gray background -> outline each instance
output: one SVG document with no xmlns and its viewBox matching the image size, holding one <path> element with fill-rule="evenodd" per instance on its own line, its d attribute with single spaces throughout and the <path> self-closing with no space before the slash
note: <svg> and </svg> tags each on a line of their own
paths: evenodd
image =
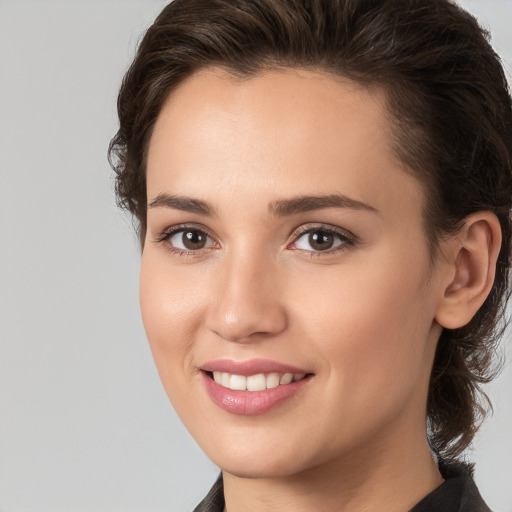
<svg viewBox="0 0 512 512">
<path fill-rule="evenodd" d="M 114 208 L 111 172 L 106 161 L 107 143 L 116 130 L 115 100 L 120 82 L 140 35 L 164 4 L 161 0 L 0 0 L 0 482 L 0 508 L 3 512 L 136 511 L 190 511 L 213 482 L 218 470 L 205 458 L 177 419 L 160 385 L 139 317 L 137 287 L 139 254 L 129 219 Z M 499 512 L 512 512 L 512 370 L 511 365 L 489 389 L 495 403 L 495 416 L 488 421 L 469 456 L 477 462 L 477 481 L 486 500 Z M 462 3 L 493 31 L 495 46 L 511 68 L 512 58 L 512 4 L 510 0 L 466 0 Z"/>
</svg>

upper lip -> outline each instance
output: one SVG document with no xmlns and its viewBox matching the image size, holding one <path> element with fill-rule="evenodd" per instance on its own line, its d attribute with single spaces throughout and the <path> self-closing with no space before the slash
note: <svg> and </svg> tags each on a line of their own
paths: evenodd
<svg viewBox="0 0 512 512">
<path fill-rule="evenodd" d="M 271 360 L 263 359 L 255 359 L 244 361 L 239 361 L 227 359 L 218 359 L 206 363 L 201 366 L 201 370 L 211 372 L 216 371 L 238 375 L 247 376 L 259 374 L 280 373 L 302 374 L 311 373 L 306 370 L 297 367 Z"/>
</svg>

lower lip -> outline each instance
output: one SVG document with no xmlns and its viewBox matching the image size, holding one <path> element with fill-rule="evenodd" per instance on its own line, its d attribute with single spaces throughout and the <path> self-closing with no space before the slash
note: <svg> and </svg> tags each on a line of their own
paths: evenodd
<svg viewBox="0 0 512 512">
<path fill-rule="evenodd" d="M 298 381 L 285 385 L 280 385 L 275 388 L 258 391 L 237 391 L 226 388 L 217 383 L 205 372 L 200 372 L 208 394 L 210 398 L 217 406 L 230 413 L 240 415 L 257 415 L 265 413 L 272 409 L 282 402 L 295 396 L 310 381 L 309 375 Z"/>
</svg>

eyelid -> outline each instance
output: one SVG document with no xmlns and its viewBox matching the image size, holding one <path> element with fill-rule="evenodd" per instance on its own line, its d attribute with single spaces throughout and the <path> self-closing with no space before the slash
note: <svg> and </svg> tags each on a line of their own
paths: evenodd
<svg viewBox="0 0 512 512">
<path fill-rule="evenodd" d="M 167 243 L 174 235 L 187 230 L 191 230 L 198 231 L 204 234 L 213 241 L 213 246 L 218 248 L 219 244 L 214 235 L 203 225 L 191 223 L 184 223 L 171 226 L 166 228 L 156 235 L 153 240 L 154 243 L 165 245 L 170 252 L 177 253 L 181 255 L 196 255 L 206 250 L 209 250 L 213 247 L 207 247 L 195 250 L 187 250 L 178 248 Z"/>
<path fill-rule="evenodd" d="M 215 238 L 206 227 L 202 225 L 193 223 L 184 223 L 182 224 L 178 224 L 167 227 L 155 235 L 154 241 L 157 242 L 170 237 L 179 232 L 188 230 L 195 230 L 200 231 L 204 233 L 212 238 Z"/>
<path fill-rule="evenodd" d="M 301 251 L 321 256 L 322 254 L 327 255 L 335 253 L 341 250 L 345 250 L 350 247 L 356 244 L 358 240 L 356 236 L 348 230 L 328 224 L 321 223 L 317 224 L 309 223 L 308 224 L 302 225 L 294 230 L 290 236 L 293 240 L 287 246 L 288 249 Z M 317 231 L 322 231 L 333 234 L 341 239 L 342 243 L 335 247 L 324 251 L 320 251 L 300 249 L 291 247 L 300 238 L 306 234 Z"/>
</svg>

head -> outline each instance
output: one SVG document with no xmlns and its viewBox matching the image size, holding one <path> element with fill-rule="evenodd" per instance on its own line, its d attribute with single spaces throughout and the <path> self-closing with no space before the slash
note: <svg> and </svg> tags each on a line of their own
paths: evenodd
<svg viewBox="0 0 512 512">
<path fill-rule="evenodd" d="M 440 323 L 428 381 L 426 406 L 431 447 L 443 456 L 455 457 L 469 445 L 484 411 L 480 386 L 492 377 L 492 359 L 503 324 L 504 305 L 509 292 L 512 179 L 512 109 L 504 72 L 483 31 L 471 16 L 447 0 L 309 0 L 176 0 L 166 7 L 144 36 L 135 59 L 122 84 L 118 104 L 120 128 L 110 145 L 110 157 L 117 174 L 117 192 L 120 205 L 129 210 L 137 221 L 143 252 L 147 233 L 148 203 L 147 181 L 152 139 L 164 112 L 173 112 L 172 97 L 179 98 L 189 85 L 198 88 L 201 80 L 212 79 L 213 96 L 221 80 L 232 88 L 259 83 L 264 91 L 280 90 L 281 80 L 272 85 L 271 76 L 291 74 L 299 90 L 302 77 L 324 76 L 346 88 L 353 98 L 375 100 L 386 123 L 382 130 L 402 175 L 420 188 L 421 220 L 429 268 L 436 268 L 444 258 L 443 244 L 461 234 L 471 218 L 481 212 L 491 212 L 501 237 L 494 280 L 478 308 L 463 323 L 451 320 L 447 314 Z M 321 98 L 321 90 L 312 88 L 313 93 Z"/>
</svg>

